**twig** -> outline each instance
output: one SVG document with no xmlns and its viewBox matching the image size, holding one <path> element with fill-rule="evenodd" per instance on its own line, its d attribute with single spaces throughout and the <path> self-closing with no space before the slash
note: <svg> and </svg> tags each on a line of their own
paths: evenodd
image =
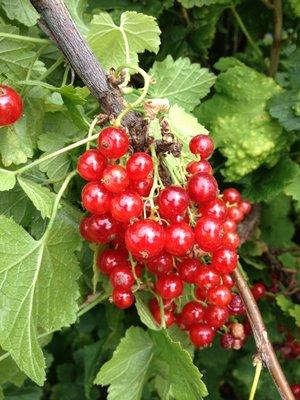
<svg viewBox="0 0 300 400">
<path fill-rule="evenodd" d="M 274 9 L 274 5 L 270 2 L 272 1 L 266 0 L 261 0 L 261 1 L 266 7 L 270 9 Z"/>
<path fill-rule="evenodd" d="M 281 44 L 282 26 L 282 0 L 274 0 L 273 4 L 274 16 L 274 35 L 272 47 L 271 52 L 269 72 L 269 76 L 275 78 L 277 73 L 279 63 L 280 55 Z"/>
</svg>

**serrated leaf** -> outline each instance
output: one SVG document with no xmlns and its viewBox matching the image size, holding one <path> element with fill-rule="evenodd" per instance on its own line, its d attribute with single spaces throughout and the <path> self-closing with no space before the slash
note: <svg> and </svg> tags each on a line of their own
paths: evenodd
<svg viewBox="0 0 300 400">
<path fill-rule="evenodd" d="M 293 303 L 285 296 L 281 294 L 276 296 L 276 302 L 277 304 L 283 312 L 287 312 L 289 309 L 293 307 Z"/>
<path fill-rule="evenodd" d="M 14 361 L 11 357 L 6 357 L 5 359 L 1 360 L 0 365 L 0 384 L 3 384 L 8 382 L 12 383 L 17 386 L 21 386 L 24 382 L 26 378 L 26 375 L 20 371 L 20 370 Z M 2 356 L 4 352 L 0 349 L 0 357 Z"/>
<path fill-rule="evenodd" d="M 48 235 L 37 242 L 21 227 L 13 221 L 2 216 L 0 220 L 0 253 L 2 261 L 0 268 L 1 290 L 0 297 L 1 317 L 0 332 L 0 343 L 3 349 L 8 351 L 20 369 L 39 385 L 43 384 L 45 377 L 45 362 L 41 348 L 38 342 L 38 331 L 42 330 L 48 332 L 60 329 L 64 326 L 68 326 L 76 320 L 77 300 L 79 293 L 76 281 L 79 276 L 79 270 L 77 261 L 74 255 L 79 243 L 78 233 L 63 220 L 58 218 Z"/>
<path fill-rule="evenodd" d="M 18 177 L 18 182 L 24 191 L 30 199 L 34 205 L 41 213 L 42 218 L 50 218 L 55 198 L 55 194 L 46 187 L 44 187 L 37 183 L 28 179 L 22 177 Z"/>
<path fill-rule="evenodd" d="M 201 99 L 206 96 L 209 92 L 210 87 L 215 83 L 215 76 L 206 68 L 201 68 L 199 64 L 192 64 L 188 58 L 179 58 L 175 62 L 170 54 L 165 60 L 160 62 L 156 61 L 149 72 L 149 74 L 155 78 L 156 82 L 155 84 L 150 86 L 149 94 L 153 97 L 158 98 L 168 98 L 171 104 L 176 104 L 182 107 L 187 111 L 191 111 L 199 104 Z"/>
<path fill-rule="evenodd" d="M 298 165 L 298 174 L 294 176 L 294 178 L 286 185 L 284 189 L 284 193 L 288 196 L 290 196 L 295 200 L 300 202 L 300 168 Z"/>
<path fill-rule="evenodd" d="M 86 98 L 89 94 L 89 90 L 85 87 L 75 87 L 71 85 L 66 85 L 58 89 L 57 87 L 55 90 L 56 92 L 60 93 L 63 98 L 65 97 L 70 100 L 75 104 L 77 105 L 81 105 L 85 103 L 86 99 Z"/>
<path fill-rule="evenodd" d="M 131 11 L 127 11 L 121 14 L 120 25 L 116 25 L 110 15 L 105 12 L 100 13 L 94 16 L 90 25 L 90 30 L 87 36 L 88 42 L 103 66 L 107 69 L 112 67 L 117 68 L 123 65 L 128 64 L 137 65 L 138 59 L 138 54 L 148 50 L 157 53 L 159 48 L 160 41 L 159 37 L 160 31 L 154 17 Z"/>
<path fill-rule="evenodd" d="M 292 310 L 289 310 L 289 314 L 295 319 L 296 323 L 297 326 L 300 327 L 300 305 L 296 304 Z"/>
<path fill-rule="evenodd" d="M 27 26 L 32 26 L 36 24 L 39 15 L 32 5 L 29 0 L 2 0 L 2 6 L 6 13 L 9 19 L 13 20 L 17 20 L 23 24 Z"/>
<path fill-rule="evenodd" d="M 282 93 L 272 97 L 268 104 L 268 109 L 272 117 L 277 119 L 280 125 L 284 127 L 286 131 L 300 130 L 300 92 L 299 88 L 294 90 L 286 91 Z"/>
<path fill-rule="evenodd" d="M 149 329 L 154 330 L 159 330 L 160 326 L 154 321 L 151 313 L 148 306 L 145 302 L 145 301 L 139 293 L 135 293 L 135 305 L 139 316 L 141 320 Z"/>
<path fill-rule="evenodd" d="M 86 9 L 87 5 L 87 0 L 64 0 L 64 2 L 68 9 L 76 25 L 80 31 L 84 35 L 88 32 L 88 28 L 84 20 L 84 13 Z"/>
<path fill-rule="evenodd" d="M 95 383 L 102 385 L 110 385 L 108 391 L 108 400 L 137 400 L 141 399 L 142 390 L 147 376 L 149 366 L 153 356 L 152 348 L 153 344 L 147 332 L 137 327 L 132 327 L 127 330 L 126 334 L 113 354 L 112 359 L 105 363 L 96 377 Z"/>
<path fill-rule="evenodd" d="M 179 2 L 186 8 L 191 8 L 195 6 L 198 7 L 209 6 L 215 4 L 228 4 L 231 2 L 228 0 L 180 0 Z"/>
<path fill-rule="evenodd" d="M 16 181 L 15 174 L 11 171 L 0 168 L 0 191 L 7 191 L 11 189 L 15 186 Z"/>
</svg>

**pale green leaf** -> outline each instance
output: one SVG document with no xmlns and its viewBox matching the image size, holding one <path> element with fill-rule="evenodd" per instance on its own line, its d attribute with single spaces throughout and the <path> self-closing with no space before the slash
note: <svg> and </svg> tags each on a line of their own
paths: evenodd
<svg viewBox="0 0 300 400">
<path fill-rule="evenodd" d="M 199 104 L 201 99 L 209 93 L 210 87 L 215 83 L 215 76 L 206 68 L 201 68 L 199 64 L 192 64 L 188 58 L 179 58 L 175 62 L 171 56 L 167 56 L 165 60 L 160 62 L 156 61 L 149 72 L 155 79 L 156 83 L 150 86 L 149 94 L 153 97 L 158 98 L 167 98 L 171 104 L 176 104 L 182 107 L 187 111 L 191 111 Z"/>
<path fill-rule="evenodd" d="M 300 305 L 296 304 L 293 309 L 289 310 L 289 314 L 295 319 L 296 323 L 297 326 L 300 327 Z"/>
<path fill-rule="evenodd" d="M 77 301 L 79 293 L 76 281 L 80 273 L 74 253 L 79 244 L 78 233 L 62 219 L 58 217 L 49 234 L 38 241 L 34 240 L 25 230 L 10 219 L 0 217 L 0 253 L 1 257 L 0 274 L 1 287 L 0 296 L 0 343 L 3 349 L 8 351 L 20 369 L 39 385 L 43 384 L 45 377 L 45 362 L 41 348 L 38 342 L 38 332 L 43 331 L 49 332 L 61 329 L 64 326 L 68 326 L 76 320 L 76 313 L 78 309 Z"/>
<path fill-rule="evenodd" d="M 13 20 L 17 20 L 23 24 L 27 26 L 31 26 L 35 25 L 37 20 L 39 16 L 38 14 L 32 5 L 29 0 L 2 0 L 2 6 L 6 13 L 9 19 Z"/>
<path fill-rule="evenodd" d="M 136 294 L 135 292 L 135 305 L 140 318 L 143 323 L 150 329 L 155 330 L 159 330 L 160 326 L 156 323 L 152 316 L 151 312 L 150 312 L 148 304 L 146 304 L 145 299 L 143 299 L 141 295 L 137 292 Z"/>
<path fill-rule="evenodd" d="M 16 181 L 15 174 L 11 171 L 0 168 L 0 191 L 6 191 L 12 189 L 15 185 Z"/>
<path fill-rule="evenodd" d="M 7 192 L 0 192 L 0 214 L 8 217 L 12 217 L 15 222 L 23 226 L 28 226 L 35 217 L 35 210 L 37 216 L 39 213 L 35 209 L 33 205 L 27 196 L 17 183 L 13 189 Z"/>
<path fill-rule="evenodd" d="M 290 196 L 295 200 L 299 202 L 300 202 L 300 168 L 298 165 L 298 172 L 289 183 L 285 186 L 284 191 L 284 193 L 288 196 Z"/>
<path fill-rule="evenodd" d="M 291 300 L 290 300 L 285 296 L 281 294 L 280 294 L 276 296 L 276 302 L 277 304 L 283 312 L 286 312 L 293 307 L 293 304 Z"/>
<path fill-rule="evenodd" d="M 138 59 L 138 54 L 148 50 L 157 53 L 159 48 L 160 42 L 159 36 L 160 31 L 154 17 L 131 11 L 127 11 L 121 14 L 120 25 L 116 25 L 111 17 L 108 13 L 104 12 L 98 14 L 93 17 L 87 37 L 88 42 L 103 66 L 107 69 L 112 67 L 117 68 L 125 64 L 137 65 Z"/>
<path fill-rule="evenodd" d="M 76 25 L 80 31 L 84 35 L 88 32 L 88 28 L 84 20 L 84 13 L 86 9 L 87 5 L 87 0 L 64 0 L 64 2 L 68 9 Z"/>
<path fill-rule="evenodd" d="M 17 386 L 21 386 L 26 378 L 26 375 L 20 371 L 20 370 L 12 358 L 8 356 L 0 361 L 0 384 L 3 384 L 8 382 L 12 383 Z M 7 352 L 3 352 L 0 348 L 0 357 Z"/>
</svg>

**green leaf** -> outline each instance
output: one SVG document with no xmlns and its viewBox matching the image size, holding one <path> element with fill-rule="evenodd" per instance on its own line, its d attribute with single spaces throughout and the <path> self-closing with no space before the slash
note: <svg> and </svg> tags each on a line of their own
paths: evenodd
<svg viewBox="0 0 300 400">
<path fill-rule="evenodd" d="M 57 330 L 69 325 L 75 321 L 78 307 L 77 300 L 79 293 L 76 281 L 79 276 L 79 269 L 74 253 L 79 244 L 78 234 L 64 219 L 58 218 L 48 235 L 36 241 L 21 227 L 11 220 L 1 216 L 0 221 L 0 251 L 2 262 L 0 267 L 1 287 L 0 302 L 1 312 L 0 343 L 3 349 L 8 351 L 20 369 L 39 385 L 43 384 L 45 377 L 45 362 L 41 348 L 38 342 L 38 332 L 43 331 L 49 332 Z"/>
<path fill-rule="evenodd" d="M 276 296 L 276 302 L 283 312 L 287 313 L 290 316 L 294 318 L 297 326 L 300 326 L 300 305 L 294 303 L 286 297 L 285 296 L 280 294 Z"/>
<path fill-rule="evenodd" d="M 300 92 L 299 88 L 294 90 L 286 91 L 282 93 L 272 97 L 268 104 L 268 109 L 272 117 L 277 119 L 280 125 L 284 127 L 286 131 L 300 130 Z"/>
<path fill-rule="evenodd" d="M 206 68 L 201 68 L 199 64 L 192 64 L 188 58 L 180 58 L 175 61 L 169 55 L 165 60 L 160 62 L 156 61 L 149 72 L 155 79 L 156 83 L 150 86 L 149 94 L 153 97 L 158 98 L 168 98 L 171 104 L 176 104 L 191 112 L 200 102 L 200 100 L 208 94 L 210 87 L 215 83 L 215 76 Z"/>
<path fill-rule="evenodd" d="M 289 2 L 295 15 L 298 17 L 300 17 L 300 4 L 298 0 L 289 0 Z"/>
<path fill-rule="evenodd" d="M 68 9 L 76 25 L 81 33 L 85 35 L 88 31 L 88 28 L 84 20 L 84 13 L 86 9 L 87 5 L 87 0 L 64 0 L 64 2 Z"/>
<path fill-rule="evenodd" d="M 117 68 L 125 64 L 137 65 L 138 59 L 138 54 L 148 50 L 157 53 L 159 48 L 160 41 L 159 37 L 160 31 L 154 17 L 139 13 L 128 11 L 121 14 L 120 25 L 116 25 L 109 14 L 105 12 L 100 13 L 93 17 L 87 37 L 88 42 L 103 66 L 107 69 L 112 67 Z"/>
<path fill-rule="evenodd" d="M 300 327 L 300 305 L 296 304 L 292 310 L 289 310 L 289 314 L 295 319 L 296 323 L 297 326 Z"/>
<path fill-rule="evenodd" d="M 30 199 L 34 205 L 41 213 L 42 218 L 50 218 L 53 207 L 54 199 L 55 201 L 55 194 L 46 187 L 44 187 L 39 184 L 28 179 L 22 177 L 18 177 L 18 182 L 24 191 Z"/>
<path fill-rule="evenodd" d="M 21 386 L 24 382 L 26 378 L 26 375 L 20 371 L 20 370 L 16 364 L 11 357 L 8 356 L 0 362 L 0 383 L 1 385 L 8 382 L 12 383 L 17 386 Z M 0 348 L 0 357 L 5 353 Z"/>
<path fill-rule="evenodd" d="M 60 88 L 55 88 L 55 91 L 61 94 L 62 98 L 66 98 L 72 101 L 73 103 L 77 105 L 81 105 L 85 103 L 86 102 L 86 98 L 89 94 L 89 90 L 85 87 L 75 87 L 71 85 L 66 85 Z"/>
<path fill-rule="evenodd" d="M 228 4 L 231 2 L 228 0 L 180 0 L 179 2 L 186 8 L 191 8 L 195 6 L 198 7 L 209 6 L 215 4 Z"/>
<path fill-rule="evenodd" d="M 294 178 L 286 185 L 284 189 L 284 193 L 288 196 L 290 196 L 295 200 L 299 202 L 300 202 L 300 168 L 298 165 L 298 174 L 294 176 Z"/>
<path fill-rule="evenodd" d="M 148 369 L 153 356 L 152 348 L 153 344 L 148 334 L 140 328 L 136 327 L 132 327 L 127 330 L 126 334 L 113 354 L 112 359 L 105 363 L 96 377 L 95 383 L 102 385 L 110 385 L 108 391 L 108 400 L 137 400 L 141 399 L 142 390 L 147 377 Z"/>
<path fill-rule="evenodd" d="M 25 382 L 25 384 L 20 388 L 11 387 L 5 390 L 5 400 L 41 400 L 43 395 L 43 390 L 32 383 L 30 382 Z"/>
<path fill-rule="evenodd" d="M 32 5 L 29 0 L 2 0 L 2 6 L 6 13 L 9 19 L 13 20 L 17 20 L 23 24 L 27 26 L 31 26 L 35 25 L 39 16 L 38 14 Z"/>
<path fill-rule="evenodd" d="M 160 326 L 154 321 L 151 313 L 148 306 L 145 302 L 141 295 L 137 292 L 136 294 L 135 292 L 135 305 L 140 318 L 143 323 L 150 329 L 155 330 L 159 330 Z"/>
<path fill-rule="evenodd" d="M 15 174 L 11 171 L 0 168 L 0 191 L 6 191 L 12 189 L 15 185 L 16 181 Z"/>
</svg>

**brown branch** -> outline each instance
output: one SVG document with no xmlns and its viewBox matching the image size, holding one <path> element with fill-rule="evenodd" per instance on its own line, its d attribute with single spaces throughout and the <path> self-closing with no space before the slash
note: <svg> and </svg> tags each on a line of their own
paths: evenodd
<svg viewBox="0 0 300 400">
<path fill-rule="evenodd" d="M 274 23 L 274 35 L 271 53 L 270 61 L 269 76 L 275 78 L 277 73 L 279 63 L 280 55 L 281 44 L 282 28 L 282 0 L 275 0 L 273 1 Z"/>
</svg>

